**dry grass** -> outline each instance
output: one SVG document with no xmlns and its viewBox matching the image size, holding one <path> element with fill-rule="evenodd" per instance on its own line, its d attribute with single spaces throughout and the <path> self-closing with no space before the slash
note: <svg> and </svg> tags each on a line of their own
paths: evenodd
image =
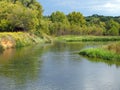
<svg viewBox="0 0 120 90">
<path fill-rule="evenodd" d="M 16 47 L 20 47 L 29 45 L 39 43 L 44 41 L 39 37 L 35 36 L 34 34 L 30 34 L 25 32 L 2 32 L 4 33 L 0 33 L 0 42 L 1 46 L 3 46 L 5 48 Z"/>
<path fill-rule="evenodd" d="M 120 43 L 114 43 L 110 44 L 102 47 L 108 50 L 117 54 L 120 54 Z"/>
</svg>

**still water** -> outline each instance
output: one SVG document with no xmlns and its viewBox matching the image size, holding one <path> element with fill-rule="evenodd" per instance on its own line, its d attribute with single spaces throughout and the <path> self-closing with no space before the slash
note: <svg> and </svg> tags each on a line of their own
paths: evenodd
<svg viewBox="0 0 120 90">
<path fill-rule="evenodd" d="M 10 49 L 3 52 L 0 56 L 0 90 L 120 90 L 120 63 L 118 62 L 112 62 L 100 60 L 90 59 L 78 55 L 78 52 L 82 49 L 86 48 L 99 46 L 103 44 L 104 43 L 54 43 L 56 44 L 48 45 L 40 45 L 27 47 L 16 49 Z"/>
</svg>

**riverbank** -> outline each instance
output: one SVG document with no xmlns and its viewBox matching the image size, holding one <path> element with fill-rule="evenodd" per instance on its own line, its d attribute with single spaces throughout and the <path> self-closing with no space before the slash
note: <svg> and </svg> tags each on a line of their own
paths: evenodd
<svg viewBox="0 0 120 90">
<path fill-rule="evenodd" d="M 72 42 L 76 42 L 83 41 L 81 42 L 92 41 L 97 41 L 95 42 L 102 41 L 120 41 L 120 36 L 79 36 L 69 35 L 67 36 L 62 36 L 56 37 L 56 39 L 54 40 L 61 41 Z"/>
<path fill-rule="evenodd" d="M 30 45 L 39 43 L 43 43 L 45 41 L 43 39 L 33 34 L 32 34 L 25 32 L 3 32 L 1 33 L 0 34 L 0 42 L 1 52 L 3 48 L 4 49 L 17 47 L 21 47 Z"/>
<path fill-rule="evenodd" d="M 98 58 L 106 60 L 120 60 L 120 46 L 119 48 L 120 44 L 120 43 L 115 43 L 107 45 L 100 47 L 96 48 L 92 48 L 81 50 L 79 54 L 85 56 L 92 58 Z"/>
</svg>

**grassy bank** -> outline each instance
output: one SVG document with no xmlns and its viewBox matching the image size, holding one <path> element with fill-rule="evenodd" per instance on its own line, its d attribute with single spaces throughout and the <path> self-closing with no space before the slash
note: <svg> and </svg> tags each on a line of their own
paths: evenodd
<svg viewBox="0 0 120 90">
<path fill-rule="evenodd" d="M 115 43 L 113 44 L 105 45 L 105 46 L 97 48 L 91 48 L 83 50 L 81 50 L 79 54 L 85 56 L 93 58 L 98 58 L 106 60 L 120 60 L 120 46 L 119 48 L 120 44 L 120 43 Z"/>
<path fill-rule="evenodd" d="M 70 42 L 75 42 L 84 41 L 82 42 L 89 41 L 120 41 L 120 36 L 59 36 L 61 37 L 57 37 L 56 40 Z"/>
<path fill-rule="evenodd" d="M 42 40 L 41 38 L 34 35 L 35 34 L 31 34 L 24 32 L 3 32 L 5 33 L 0 33 L 0 44 L 1 48 L 5 48 L 4 49 L 8 48 L 17 47 L 21 47 L 33 44 L 35 44 L 43 42 L 43 38 Z"/>
</svg>

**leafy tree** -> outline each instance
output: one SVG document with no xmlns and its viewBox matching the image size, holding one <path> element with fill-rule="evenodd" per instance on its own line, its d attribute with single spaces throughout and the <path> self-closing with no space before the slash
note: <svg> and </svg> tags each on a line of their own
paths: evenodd
<svg viewBox="0 0 120 90">
<path fill-rule="evenodd" d="M 10 25 L 9 21 L 4 19 L 3 18 L 0 22 L 0 31 L 4 31 L 9 29 L 8 28 Z"/>
<path fill-rule="evenodd" d="M 40 25 L 41 29 L 40 27 L 40 31 L 41 31 L 47 34 L 50 34 L 49 28 L 51 21 L 50 21 L 46 19 L 42 19 Z"/>
<path fill-rule="evenodd" d="M 70 23 L 72 25 L 84 26 L 86 22 L 83 15 L 79 12 L 71 12 L 73 13 L 69 13 L 68 16 L 67 16 Z"/>
<path fill-rule="evenodd" d="M 56 35 L 63 35 L 67 33 L 68 31 L 69 24 L 68 20 L 66 16 L 63 12 L 57 11 L 55 12 L 53 12 L 50 16 L 51 23 L 49 29 L 50 29 L 50 33 Z"/>
<path fill-rule="evenodd" d="M 114 36 L 119 35 L 119 31 L 117 27 L 113 26 L 114 27 L 111 27 L 109 31 L 108 30 L 109 35 L 113 35 Z"/>
<path fill-rule="evenodd" d="M 47 17 L 43 17 L 42 12 L 43 12 L 42 7 L 39 2 L 36 1 L 38 0 L 0 0 L 0 31 L 30 31 L 33 33 L 37 34 L 37 35 L 41 33 L 41 32 L 53 35 L 65 35 L 69 34 L 80 35 L 119 35 L 120 33 L 120 16 L 115 17 L 111 16 L 106 16 L 94 14 L 95 15 L 85 17 L 79 12 L 75 12 L 75 11 L 70 13 L 66 16 L 63 12 L 58 11 L 54 12 L 49 16 Z"/>
<path fill-rule="evenodd" d="M 63 12 L 57 11 L 55 12 L 53 12 L 50 17 L 50 18 L 53 23 L 58 22 L 60 22 L 64 24 L 68 24 L 68 20 L 66 16 Z"/>
<path fill-rule="evenodd" d="M 120 24 L 116 22 L 112 19 L 111 19 L 107 22 L 106 23 L 106 30 L 107 28 L 106 34 L 111 35 L 119 35 Z"/>
<path fill-rule="evenodd" d="M 39 17 L 38 19 L 39 12 L 43 12 L 41 11 L 39 11 L 34 9 L 23 7 L 24 6 L 20 3 L 12 4 L 14 3 L 8 2 L 3 1 L 1 2 L 0 3 L 0 25 L 3 24 L 3 21 L 6 22 L 6 25 L 2 25 L 4 26 L 0 27 L 0 30 L 11 31 L 15 31 L 22 30 L 22 31 L 24 30 L 26 31 L 31 30 L 35 30 L 36 28 L 39 24 Z M 5 20 L 7 21 L 4 21 Z M 6 30 L 5 29 L 6 27 Z"/>
</svg>

